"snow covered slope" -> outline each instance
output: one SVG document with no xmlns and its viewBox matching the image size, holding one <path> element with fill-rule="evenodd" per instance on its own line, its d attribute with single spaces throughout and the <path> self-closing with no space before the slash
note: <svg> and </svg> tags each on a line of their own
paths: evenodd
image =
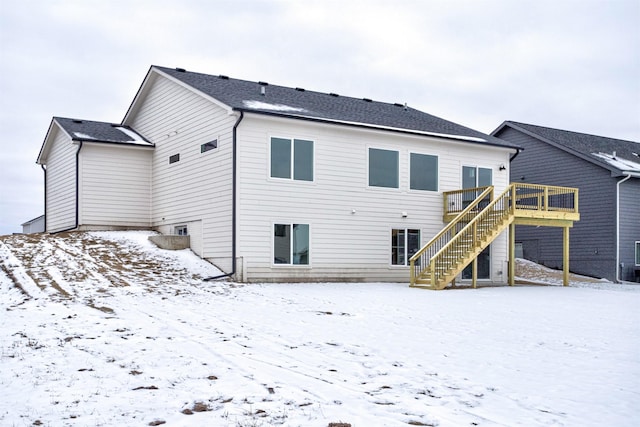
<svg viewBox="0 0 640 427">
<path fill-rule="evenodd" d="M 521 286 L 433 292 L 407 288 L 404 284 L 238 284 L 200 280 L 219 272 L 188 251 L 171 252 L 157 249 L 147 242 L 148 232 L 112 232 L 41 236 L 0 236 L 0 426 L 117 426 L 128 425 L 209 426 L 324 426 L 340 422 L 361 426 L 630 426 L 640 425 L 640 286 L 581 281 L 570 286 Z"/>
</svg>

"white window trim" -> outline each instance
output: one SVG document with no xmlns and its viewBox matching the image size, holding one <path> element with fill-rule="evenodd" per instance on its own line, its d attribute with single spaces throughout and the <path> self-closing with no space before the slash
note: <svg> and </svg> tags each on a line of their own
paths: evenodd
<svg viewBox="0 0 640 427">
<path fill-rule="evenodd" d="M 293 183 L 305 185 L 315 184 L 316 180 L 317 171 L 316 162 L 316 141 L 314 138 L 302 136 L 293 137 L 287 136 L 283 136 L 276 134 L 268 135 L 267 172 L 267 179 L 271 181 L 283 183 Z M 291 161 L 290 178 L 271 177 L 271 155 L 272 139 L 274 138 L 285 139 L 291 141 L 291 150 L 290 155 Z M 297 138 L 299 140 L 311 141 L 313 144 L 312 160 L 313 174 L 313 178 L 311 181 L 294 179 L 294 142 Z"/>
<path fill-rule="evenodd" d="M 207 155 L 207 153 L 213 152 L 217 152 L 220 148 L 220 138 L 219 136 L 215 136 L 206 140 L 206 141 L 202 143 L 197 147 L 200 149 L 199 154 L 202 155 Z M 211 149 L 204 152 L 202 152 L 202 146 L 215 140 L 216 142 L 216 148 Z"/>
<path fill-rule="evenodd" d="M 384 147 L 376 145 L 366 145 L 366 169 L 367 171 L 365 179 L 365 184 L 367 189 L 375 191 L 381 191 L 402 192 L 402 165 L 400 160 L 401 158 L 401 149 L 397 148 Z M 388 151 L 393 151 L 398 153 L 398 187 L 393 187 L 373 186 L 369 185 L 370 177 L 370 149 L 374 149 Z"/>
<path fill-rule="evenodd" d="M 189 229 L 187 224 L 182 224 L 178 225 L 175 225 L 173 228 L 173 235 L 180 235 L 182 234 L 178 234 L 178 229 L 183 228 L 186 230 L 187 234 L 183 234 L 185 235 L 189 235 Z"/>
<path fill-rule="evenodd" d="M 389 258 L 388 260 L 390 269 L 391 268 L 407 269 L 410 265 L 409 260 L 410 258 L 406 252 L 405 254 L 406 264 L 403 265 L 399 264 L 393 264 L 393 255 L 390 244 L 393 238 L 393 230 L 405 230 L 405 252 L 408 248 L 408 230 L 418 230 L 420 234 L 419 248 L 422 248 L 423 244 L 423 229 L 418 226 L 413 226 L 399 225 L 399 226 L 390 227 L 388 235 L 387 248 L 389 254 Z"/>
<path fill-rule="evenodd" d="M 640 252 L 640 241 L 635 241 L 634 246 L 634 260 L 635 266 L 640 266 L 640 263 L 635 262 L 638 258 L 638 252 Z"/>
<path fill-rule="evenodd" d="M 459 176 L 460 180 L 459 188 L 462 188 L 464 175 L 464 167 L 475 168 L 477 173 L 479 168 L 490 170 L 492 171 L 492 185 L 496 186 L 495 185 L 495 178 L 496 176 L 494 168 L 490 166 L 487 166 L 479 164 L 473 165 L 475 164 L 462 164 L 460 168 L 460 172 Z M 477 180 L 478 182 L 478 174 L 476 177 L 476 186 L 478 185 Z"/>
<path fill-rule="evenodd" d="M 409 192 L 415 192 L 423 194 L 432 193 L 440 193 L 440 156 L 435 154 L 423 152 L 415 151 L 409 151 L 407 157 L 407 188 Z M 411 154 L 415 154 L 435 157 L 437 161 L 437 175 L 436 190 L 429 190 L 411 189 Z"/>
<path fill-rule="evenodd" d="M 272 268 L 280 268 L 289 269 L 293 268 L 298 269 L 312 269 L 312 256 L 313 252 L 312 243 L 312 224 L 308 221 L 302 221 L 282 220 L 280 221 L 272 221 L 270 230 L 271 240 L 271 251 L 270 260 Z M 294 224 L 303 224 L 309 226 L 309 264 L 277 264 L 274 262 L 275 254 L 275 239 L 274 232 L 276 224 L 290 225 L 292 230 Z M 293 246 L 291 243 L 291 251 L 293 250 Z M 292 253 L 290 253 L 291 257 Z"/>
</svg>

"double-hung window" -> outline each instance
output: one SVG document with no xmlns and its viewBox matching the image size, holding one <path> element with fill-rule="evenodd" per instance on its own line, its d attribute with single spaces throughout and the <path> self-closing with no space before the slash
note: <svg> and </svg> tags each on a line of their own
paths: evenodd
<svg viewBox="0 0 640 427">
<path fill-rule="evenodd" d="M 273 239 L 273 263 L 280 265 L 308 265 L 310 260 L 310 253 L 309 224 L 274 224 Z"/>
<path fill-rule="evenodd" d="M 314 177 L 314 142 L 309 140 L 280 138 L 276 137 L 271 137 L 271 152 L 270 175 L 273 178 L 291 179 L 305 181 L 313 181 Z"/>
<path fill-rule="evenodd" d="M 415 190 L 438 191 L 438 157 L 436 156 L 416 153 L 410 153 L 410 189 Z"/>
<path fill-rule="evenodd" d="M 420 230 L 416 229 L 392 229 L 391 250 L 391 265 L 408 265 L 408 261 L 420 248 Z"/>
<path fill-rule="evenodd" d="M 399 151 L 371 148 L 369 148 L 369 186 L 378 187 L 399 188 Z"/>
</svg>

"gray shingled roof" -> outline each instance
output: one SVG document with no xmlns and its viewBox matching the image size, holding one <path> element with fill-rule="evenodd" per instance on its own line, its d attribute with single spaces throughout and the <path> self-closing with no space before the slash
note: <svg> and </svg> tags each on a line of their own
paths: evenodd
<svg viewBox="0 0 640 427">
<path fill-rule="evenodd" d="M 640 164 L 640 143 L 632 141 L 623 140 L 569 131 L 534 125 L 512 121 L 505 121 L 493 134 L 497 134 L 502 127 L 507 126 L 526 131 L 533 136 L 549 143 L 554 144 L 566 150 L 589 160 L 590 161 L 608 169 L 616 169 L 620 171 L 625 170 L 624 165 L 617 164 L 602 157 L 594 154 L 600 153 L 604 153 L 612 155 L 615 151 L 615 158 Z"/>
<path fill-rule="evenodd" d="M 90 141 L 112 143 L 153 146 L 153 144 L 147 141 L 137 133 L 124 125 L 96 121 L 82 120 L 58 117 L 52 118 L 71 136 L 72 140 L 81 141 Z"/>
<path fill-rule="evenodd" d="M 400 104 L 387 103 L 301 89 L 211 75 L 164 67 L 154 66 L 153 68 L 169 75 L 230 107 L 235 110 L 263 114 L 275 115 L 306 120 L 316 120 L 396 129 L 407 132 L 439 134 L 441 136 L 463 139 L 467 138 L 471 142 L 516 148 L 513 144 L 480 132 Z"/>
</svg>

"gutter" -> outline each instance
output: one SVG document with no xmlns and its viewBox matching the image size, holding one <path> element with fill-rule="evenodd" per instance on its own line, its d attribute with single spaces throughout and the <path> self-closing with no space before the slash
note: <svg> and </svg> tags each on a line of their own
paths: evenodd
<svg viewBox="0 0 640 427">
<path fill-rule="evenodd" d="M 75 225 L 69 228 L 61 230 L 56 231 L 50 234 L 56 234 L 73 230 L 78 228 L 79 224 L 79 158 L 80 152 L 83 146 L 83 140 L 78 140 L 79 145 L 75 155 L 76 159 L 76 172 L 75 211 Z M 45 228 L 46 226 L 46 209 L 45 211 Z"/>
<path fill-rule="evenodd" d="M 512 154 L 514 155 L 510 157 L 509 162 L 511 163 L 520 153 L 520 152 L 524 150 L 523 148 L 517 148 L 517 149 L 516 153 Z"/>
<path fill-rule="evenodd" d="M 233 127 L 232 136 L 232 267 L 231 272 L 221 275 L 208 277 L 203 279 L 205 281 L 210 281 L 227 277 L 231 277 L 236 274 L 237 236 L 237 155 L 237 129 L 244 116 L 244 112 L 240 110 L 240 114 Z"/>
<path fill-rule="evenodd" d="M 624 182 L 628 180 L 636 174 L 629 172 L 623 173 L 624 179 L 617 181 L 616 188 L 616 273 L 615 277 L 617 282 L 621 281 L 619 277 L 620 271 L 620 185 Z"/>
<path fill-rule="evenodd" d="M 428 136 L 441 138 L 461 143 L 468 143 L 485 145 L 510 149 L 520 149 L 518 147 L 487 141 L 485 138 L 459 135 L 450 135 L 424 131 L 389 127 L 387 126 L 345 121 L 308 116 L 281 113 L 272 111 L 265 111 L 246 108 L 240 108 L 234 107 L 235 111 L 245 112 L 253 114 L 270 116 L 300 120 L 318 123 L 338 125 L 371 130 L 379 130 L 404 134 L 422 136 Z"/>
</svg>

